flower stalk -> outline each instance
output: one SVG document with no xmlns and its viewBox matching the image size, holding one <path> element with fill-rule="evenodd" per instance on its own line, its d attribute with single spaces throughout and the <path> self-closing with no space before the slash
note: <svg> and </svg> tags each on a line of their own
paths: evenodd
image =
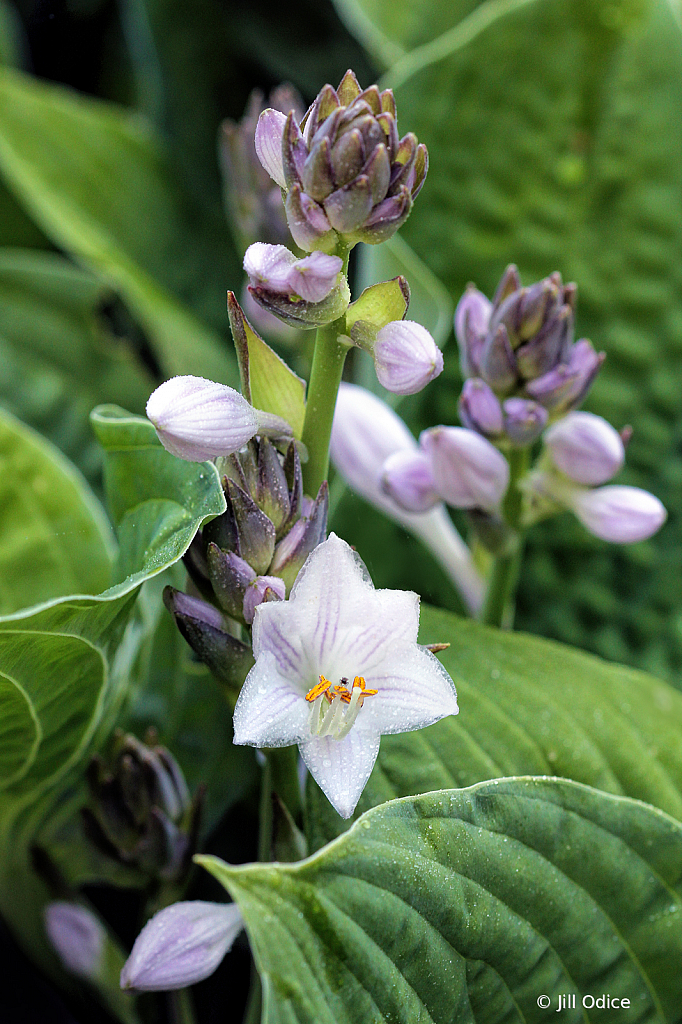
<svg viewBox="0 0 682 1024">
<path fill-rule="evenodd" d="M 522 558 L 524 537 L 520 527 L 523 499 L 523 493 L 519 484 L 527 472 L 529 463 L 529 447 L 510 448 L 508 455 L 510 467 L 510 481 L 502 506 L 503 519 L 512 532 L 503 550 L 493 559 L 486 594 L 480 616 L 481 621 L 486 624 L 496 626 L 511 626 L 513 621 L 515 596 L 519 577 Z"/>
</svg>

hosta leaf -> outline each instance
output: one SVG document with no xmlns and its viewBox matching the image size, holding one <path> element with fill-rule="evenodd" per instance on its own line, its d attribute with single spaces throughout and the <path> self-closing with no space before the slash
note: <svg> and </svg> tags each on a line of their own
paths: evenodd
<svg viewBox="0 0 682 1024">
<path fill-rule="evenodd" d="M 100 310 L 114 298 L 110 290 L 94 277 L 57 254 L 15 249 L 0 250 L 0 401 L 13 413 L 51 439 L 92 480 L 99 481 L 102 457 L 88 420 L 92 406 L 105 401 L 115 402 L 140 413 L 155 384 L 129 344 L 108 330 Z"/>
<path fill-rule="evenodd" d="M 479 6 L 493 9 L 501 6 L 499 0 L 489 0 L 481 5 L 481 0 L 432 0 L 427 4 L 421 4 L 416 0 L 401 0 L 400 4 L 392 3 L 388 0 L 334 0 L 340 16 L 349 29 L 363 44 L 382 66 L 388 67 L 399 61 L 408 52 L 442 35 L 465 18 Z"/>
<path fill-rule="evenodd" d="M 196 308 L 210 310 L 216 321 L 223 322 L 224 313 L 217 313 L 205 293 L 211 288 L 223 295 L 229 273 L 220 250 L 203 252 L 188 207 L 170 173 L 157 138 L 139 116 L 0 67 L 0 170 L 5 180 L 50 238 L 92 268 L 120 293 L 148 333 L 164 374 L 195 372 L 216 379 L 228 379 L 234 373 L 226 344 L 181 304 L 179 297 L 193 297 Z"/>
<path fill-rule="evenodd" d="M 412 129 L 430 150 L 430 170 L 426 185 L 401 234 L 457 299 L 471 279 L 490 295 L 506 263 L 516 261 L 526 282 L 557 269 L 579 285 L 578 336 L 587 335 L 609 356 L 590 398 L 590 408 L 611 420 L 618 429 L 629 423 L 635 428 L 624 481 L 652 489 L 672 512 L 667 526 L 650 544 L 621 550 L 592 540 L 568 515 L 531 535 L 527 568 L 521 580 L 519 625 L 676 678 L 682 665 L 682 640 L 678 615 L 682 597 L 682 542 L 679 516 L 682 470 L 678 441 L 682 410 L 678 254 L 682 235 L 682 143 L 677 127 L 682 117 L 682 39 L 678 5 L 662 0 L 539 0 L 524 2 L 483 3 L 465 22 L 404 59 L 388 73 L 386 84 L 394 85 L 402 130 Z M 443 376 L 424 394 L 422 420 L 456 423 L 457 386 Z M 455 351 L 449 352 L 445 364 L 457 364 Z"/>
<path fill-rule="evenodd" d="M 555 1012 L 561 994 L 576 993 L 576 1008 L 562 1011 L 562 1022 L 632 1021 L 673 1024 L 682 1018 L 682 976 L 678 967 L 682 949 L 682 825 L 651 807 L 566 781 L 528 778 L 498 780 L 463 790 L 446 790 L 392 802 L 368 812 L 339 840 L 300 864 L 229 866 L 211 857 L 199 861 L 220 880 L 241 908 L 263 982 L 265 1024 L 417 1024 L 491 1024 L 546 1020 L 547 1010 L 538 1006 L 538 996 L 547 995 Z M 583 998 L 604 993 L 629 1001 L 629 1007 L 608 1010 L 581 1008 Z"/>
<path fill-rule="evenodd" d="M 81 593 L 99 593 L 110 583 L 114 546 L 110 528 L 102 510 L 78 472 L 53 446 L 7 413 L 0 413 L 0 522 L 0 613 L 7 613 L 66 594 Z"/>
<path fill-rule="evenodd" d="M 358 812 L 393 798 L 451 786 L 462 786 L 505 775 L 535 774 L 563 776 L 615 794 L 639 798 L 682 820 L 682 696 L 666 683 L 624 666 L 614 665 L 564 646 L 532 636 L 491 629 L 426 606 L 421 611 L 421 642 L 450 642 L 450 648 L 437 656 L 457 684 L 460 713 L 424 730 L 382 738 L 378 762 L 360 801 Z M 316 849 L 346 827 L 314 784 L 309 783 L 309 838 Z"/>
</svg>

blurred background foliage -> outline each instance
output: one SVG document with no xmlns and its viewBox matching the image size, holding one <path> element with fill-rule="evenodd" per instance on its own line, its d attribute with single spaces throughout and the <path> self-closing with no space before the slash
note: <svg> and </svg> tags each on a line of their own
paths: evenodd
<svg viewBox="0 0 682 1024">
<path fill-rule="evenodd" d="M 377 78 L 395 88 L 401 129 L 415 131 L 431 152 L 430 176 L 398 245 L 359 253 L 354 268 L 362 280 L 406 267 L 416 295 L 412 313 L 444 336 L 447 370 L 425 393 L 402 402 L 400 410 L 416 433 L 428 424 L 455 422 L 460 380 L 449 312 L 470 279 L 489 294 L 508 261 L 517 262 L 526 283 L 557 269 L 579 285 L 578 330 L 609 356 L 586 407 L 634 430 L 623 481 L 652 489 L 669 508 L 669 522 L 654 540 L 625 549 L 604 545 L 565 515 L 532 531 L 521 586 L 516 625 L 658 673 L 679 685 L 682 662 L 682 262 L 682 10 L 678 0 L 340 0 L 293 0 L 284 6 L 253 0 L 0 0 L 0 402 L 55 442 L 99 488 L 100 463 L 86 416 L 96 402 L 115 402 L 139 413 L 154 382 L 172 373 L 189 372 L 236 381 L 225 312 L 225 291 L 241 289 L 240 255 L 223 210 L 217 143 L 221 121 L 241 117 L 251 91 L 290 81 L 308 102 L 324 82 L 336 83 L 350 66 L 364 85 Z M 360 549 L 378 585 L 416 588 L 434 604 L 459 608 L 456 594 L 417 543 L 336 484 L 332 526 Z M 366 384 L 366 367 L 357 359 L 348 370 Z M 302 367 L 306 354 L 281 350 Z"/>
</svg>

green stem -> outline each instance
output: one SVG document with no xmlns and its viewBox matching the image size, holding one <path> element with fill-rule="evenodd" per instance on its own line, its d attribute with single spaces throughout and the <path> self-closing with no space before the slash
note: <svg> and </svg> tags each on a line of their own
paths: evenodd
<svg viewBox="0 0 682 1024">
<path fill-rule="evenodd" d="M 329 445 L 338 389 L 341 382 L 348 346 L 338 341 L 339 337 L 345 335 L 345 315 L 332 323 L 318 328 L 307 394 L 307 401 L 302 440 L 308 451 L 308 461 L 303 467 L 303 480 L 305 492 L 312 497 L 316 496 L 320 486 L 327 479 L 329 463 Z M 343 259 L 343 273 L 347 274 L 349 251 L 339 253 Z"/>
<path fill-rule="evenodd" d="M 243 1020 L 243 1024 L 260 1024 L 261 1019 L 262 1001 L 262 988 L 257 968 L 252 959 L 251 969 L 250 986 Z"/>
<path fill-rule="evenodd" d="M 503 518 L 512 531 L 509 543 L 505 551 L 495 557 L 492 565 L 485 599 L 480 617 L 483 623 L 500 627 L 504 625 L 510 626 L 513 620 L 514 602 L 520 571 L 523 549 L 523 535 L 520 529 L 523 495 L 518 483 L 527 471 L 529 460 L 529 448 L 512 448 L 509 454 L 510 470 L 510 483 L 502 506 Z"/>
<path fill-rule="evenodd" d="M 169 992 L 170 1014 L 169 1014 L 172 1024 L 196 1024 L 196 1020 L 192 1003 L 189 989 L 185 988 Z"/>
</svg>

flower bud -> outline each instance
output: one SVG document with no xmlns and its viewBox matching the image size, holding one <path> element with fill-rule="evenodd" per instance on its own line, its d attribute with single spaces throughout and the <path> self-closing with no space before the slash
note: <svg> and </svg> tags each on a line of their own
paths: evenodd
<svg viewBox="0 0 682 1024">
<path fill-rule="evenodd" d="M 488 437 L 495 437 L 501 434 L 503 430 L 503 419 L 502 408 L 497 397 L 489 386 L 480 378 L 473 377 L 465 381 L 459 400 L 459 415 L 464 426 Z"/>
<path fill-rule="evenodd" d="M 284 246 L 253 243 L 244 256 L 244 269 L 252 286 L 280 295 L 291 295 L 298 296 L 310 303 L 318 303 L 325 299 L 339 282 L 339 275 L 342 269 L 342 260 L 338 257 L 317 251 L 302 259 L 297 259 L 295 255 Z"/>
<path fill-rule="evenodd" d="M 137 937 L 130 955 L 121 972 L 121 988 L 142 991 L 161 991 L 185 988 L 206 978 L 217 968 L 243 927 L 243 920 L 237 905 L 194 901 L 174 903 L 160 911 L 150 919 Z"/>
<path fill-rule="evenodd" d="M 401 320 L 390 322 L 378 331 L 374 347 L 374 358 L 377 377 L 382 385 L 391 392 L 404 395 L 418 393 L 432 380 L 443 371 L 443 356 L 429 332 L 417 322 Z"/>
<path fill-rule="evenodd" d="M 283 580 L 273 576 L 257 576 L 246 589 L 243 604 L 243 614 L 245 622 L 249 625 L 253 622 L 256 609 L 261 603 L 276 600 L 284 600 L 286 596 L 286 587 Z"/>
<path fill-rule="evenodd" d="M 499 324 L 494 333 L 489 333 L 481 352 L 481 374 L 485 380 L 496 392 L 503 393 L 507 392 L 517 384 L 518 369 L 505 324 Z"/>
<path fill-rule="evenodd" d="M 282 160 L 282 138 L 287 119 L 286 115 L 278 110 L 267 108 L 260 114 L 255 133 L 255 147 L 258 158 L 263 167 L 280 188 L 286 188 L 286 184 Z"/>
<path fill-rule="evenodd" d="M 462 428 L 441 426 L 423 432 L 420 437 L 420 445 L 430 460 L 433 477 L 437 491 L 446 502 L 456 507 L 469 508 L 480 507 L 491 510 L 497 506 L 506 492 L 509 481 L 509 467 L 506 459 L 489 441 L 473 431 Z"/>
<path fill-rule="evenodd" d="M 223 549 L 211 540 L 206 547 L 206 557 L 210 582 L 220 605 L 228 615 L 241 619 L 246 588 L 256 579 L 256 573 L 250 565 L 232 551 Z"/>
<path fill-rule="evenodd" d="M 535 401 L 519 398 L 509 398 L 503 403 L 504 421 L 505 432 L 511 441 L 518 445 L 528 445 L 537 439 L 548 422 L 548 412 Z"/>
<path fill-rule="evenodd" d="M 456 308 L 454 319 L 455 332 L 459 348 L 461 370 L 465 378 L 477 376 L 480 374 L 480 364 L 483 346 L 488 330 L 492 307 L 490 301 L 470 283 Z"/>
<path fill-rule="evenodd" d="M 582 338 L 570 350 L 567 362 L 560 364 L 544 375 L 526 384 L 526 393 L 551 412 L 556 413 L 567 411 L 578 406 L 586 395 L 605 358 L 604 353 L 597 354 L 590 341 Z"/>
<path fill-rule="evenodd" d="M 229 686 L 241 684 L 253 663 L 251 649 L 227 631 L 223 617 L 212 605 L 167 586 L 164 591 L 164 602 L 172 614 L 181 633 L 199 658 L 206 664 L 217 679 Z"/>
<path fill-rule="evenodd" d="M 664 506 L 654 495 L 635 487 L 611 485 L 590 490 L 576 487 L 568 500 L 572 509 L 577 517 L 589 531 L 601 539 L 615 543 L 632 543 L 647 539 L 661 527 L 667 516 Z"/>
<path fill-rule="evenodd" d="M 257 411 L 233 388 L 196 376 L 175 376 L 162 384 L 151 394 L 145 412 L 155 427 L 162 444 L 171 454 L 186 460 L 200 462 L 239 450 L 258 431 L 259 421 Z"/>
<path fill-rule="evenodd" d="M 552 426 L 544 435 L 544 442 L 551 454 L 554 464 L 567 476 L 578 483 L 592 486 L 606 483 L 620 470 L 624 462 L 625 450 L 621 436 L 605 419 L 588 412 L 572 412 Z"/>
<path fill-rule="evenodd" d="M 429 459 L 421 451 L 397 451 L 384 462 L 381 480 L 382 490 L 387 494 L 404 510 L 413 513 L 424 513 L 439 503 L 440 498 L 435 488 Z"/>
<path fill-rule="evenodd" d="M 72 973 L 91 981 L 96 981 L 101 973 L 106 940 L 105 930 L 95 914 L 82 905 L 63 901 L 56 901 L 47 904 L 44 910 L 44 920 L 46 932 L 64 967 Z"/>
<path fill-rule="evenodd" d="M 303 515 L 293 526 L 285 538 L 277 545 L 269 571 L 271 575 L 277 576 L 285 583 L 287 591 L 291 588 L 299 571 L 314 548 L 324 540 L 326 536 L 329 497 L 328 492 L 328 483 L 324 481 L 319 490 L 316 499 L 307 515 Z"/>
</svg>

